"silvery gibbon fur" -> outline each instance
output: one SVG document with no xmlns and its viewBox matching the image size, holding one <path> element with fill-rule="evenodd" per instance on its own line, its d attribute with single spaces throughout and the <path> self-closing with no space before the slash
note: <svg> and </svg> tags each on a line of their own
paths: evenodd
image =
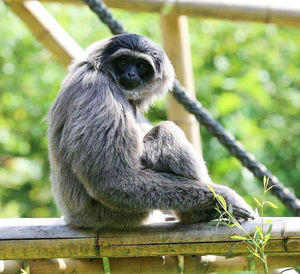
<svg viewBox="0 0 300 274">
<path fill-rule="evenodd" d="M 167 92 L 172 88 L 174 80 L 174 70 L 164 51 L 147 38 L 133 34 L 123 34 L 99 41 L 90 46 L 83 57 L 73 64 L 49 113 L 49 151 L 52 174 L 52 188 L 57 203 L 63 213 L 66 223 L 76 227 L 89 227 L 93 228 L 108 227 L 128 228 L 140 225 L 153 209 L 172 210 L 181 221 L 187 223 L 203 222 L 214 218 L 216 203 L 207 185 L 212 185 L 215 191 L 226 199 L 227 203 L 232 205 L 234 216 L 245 219 L 254 217 L 254 212 L 235 191 L 227 187 L 215 184 L 211 181 L 203 159 L 197 155 L 181 129 L 171 122 L 161 122 L 144 135 L 136 119 L 137 111 L 144 110 L 153 99 Z"/>
</svg>

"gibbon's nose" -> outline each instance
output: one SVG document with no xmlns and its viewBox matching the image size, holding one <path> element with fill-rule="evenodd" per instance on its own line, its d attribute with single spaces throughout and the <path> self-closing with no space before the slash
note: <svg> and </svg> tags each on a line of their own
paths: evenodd
<svg viewBox="0 0 300 274">
<path fill-rule="evenodd" d="M 135 72 L 133 71 L 129 71 L 128 74 L 129 78 L 133 78 L 135 76 Z"/>
</svg>

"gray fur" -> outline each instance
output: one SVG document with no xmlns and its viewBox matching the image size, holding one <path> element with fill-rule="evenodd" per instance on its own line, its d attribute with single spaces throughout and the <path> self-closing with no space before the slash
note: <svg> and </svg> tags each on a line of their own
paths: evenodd
<svg viewBox="0 0 300 274">
<path fill-rule="evenodd" d="M 97 42 L 89 48 L 85 56 L 71 66 L 70 71 L 63 83 L 60 92 L 49 113 L 49 154 L 52 171 L 52 187 L 56 201 L 63 213 L 67 223 L 73 226 L 99 228 L 104 226 L 126 228 L 140 225 L 152 209 L 173 210 L 183 222 L 193 222 L 206 221 L 212 218 L 215 204 L 212 194 L 206 185 L 211 183 L 217 193 L 222 194 L 228 203 L 232 204 L 236 217 L 247 218 L 253 216 L 253 211 L 237 193 L 227 187 L 212 184 L 203 159 L 196 154 L 180 129 L 171 122 L 163 122 L 154 127 L 144 136 L 136 120 L 136 108 L 146 108 L 151 100 L 171 89 L 174 79 L 174 71 L 165 53 L 151 41 L 143 37 L 131 34 L 117 36 Z M 124 48 L 132 54 L 146 56 L 151 60 L 154 71 L 151 81 L 138 89 L 129 91 L 122 89 L 109 64 L 111 56 Z"/>
</svg>

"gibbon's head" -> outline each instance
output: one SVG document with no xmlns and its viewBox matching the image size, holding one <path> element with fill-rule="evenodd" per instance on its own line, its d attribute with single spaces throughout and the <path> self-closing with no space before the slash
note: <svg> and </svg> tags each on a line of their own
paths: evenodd
<svg viewBox="0 0 300 274">
<path fill-rule="evenodd" d="M 86 59 L 91 63 L 94 68 L 107 74 L 111 79 L 120 89 L 127 99 L 138 107 L 144 107 L 154 98 L 172 89 L 174 81 L 174 69 L 165 53 L 160 47 L 150 40 L 142 36 L 134 34 L 123 34 L 96 42 L 89 47 L 86 52 Z"/>
</svg>

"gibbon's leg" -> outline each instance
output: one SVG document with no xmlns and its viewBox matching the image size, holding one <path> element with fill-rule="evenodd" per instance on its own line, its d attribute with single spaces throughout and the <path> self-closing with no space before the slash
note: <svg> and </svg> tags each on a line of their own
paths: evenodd
<svg viewBox="0 0 300 274">
<path fill-rule="evenodd" d="M 143 138 L 143 146 L 142 164 L 147 168 L 160 172 L 167 172 L 187 178 L 199 181 L 206 184 L 212 183 L 210 178 L 203 158 L 195 152 L 193 147 L 187 139 L 183 131 L 171 121 L 164 121 L 153 127 Z"/>
<path fill-rule="evenodd" d="M 184 132 L 172 122 L 166 121 L 160 123 L 154 127 L 144 136 L 143 141 L 144 149 L 143 147 L 142 163 L 145 167 L 158 172 L 167 172 L 190 179 L 195 179 L 201 184 L 208 184 L 217 189 L 221 189 L 223 193 L 228 193 L 228 187 L 214 184 L 211 180 L 203 158 L 195 152 L 190 142 L 186 138 Z M 182 222 L 191 223 L 200 221 L 208 221 L 218 217 L 218 213 L 215 209 L 205 210 L 198 210 L 188 212 L 174 212 Z M 238 194 L 234 193 L 241 201 L 241 205 L 245 203 L 241 197 Z"/>
</svg>

